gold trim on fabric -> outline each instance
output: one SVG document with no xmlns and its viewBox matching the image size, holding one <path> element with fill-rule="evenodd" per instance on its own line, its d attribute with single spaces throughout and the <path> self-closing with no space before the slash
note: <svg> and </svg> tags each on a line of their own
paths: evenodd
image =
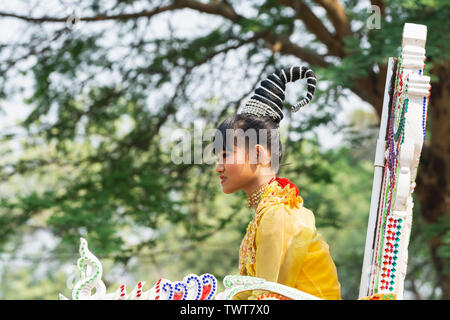
<svg viewBox="0 0 450 320">
<path fill-rule="evenodd" d="M 262 195 L 254 216 L 252 220 L 249 223 L 247 227 L 246 233 L 241 243 L 239 253 L 239 269 L 240 275 L 246 275 L 255 276 L 255 268 L 254 264 L 256 255 L 255 239 L 257 228 L 264 212 L 266 212 L 268 207 L 281 204 L 285 205 L 288 210 L 299 208 L 303 205 L 303 199 L 298 194 L 296 197 L 296 189 L 286 185 L 283 189 L 279 184 L 277 180 L 274 180 L 266 187 Z"/>
</svg>

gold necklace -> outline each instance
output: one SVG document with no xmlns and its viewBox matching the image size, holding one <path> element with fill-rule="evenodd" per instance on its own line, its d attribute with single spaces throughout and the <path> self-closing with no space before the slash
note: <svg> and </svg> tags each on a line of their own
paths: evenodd
<svg viewBox="0 0 450 320">
<path fill-rule="evenodd" d="M 268 184 L 267 182 L 259 187 L 253 192 L 249 195 L 247 195 L 247 207 L 253 206 L 257 206 L 260 200 L 260 198 Z"/>
</svg>

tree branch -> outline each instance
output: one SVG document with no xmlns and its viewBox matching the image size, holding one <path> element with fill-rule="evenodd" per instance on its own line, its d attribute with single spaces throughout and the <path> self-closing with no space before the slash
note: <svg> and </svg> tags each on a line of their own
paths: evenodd
<svg viewBox="0 0 450 320">
<path fill-rule="evenodd" d="M 232 6 L 224 2 L 215 2 L 203 3 L 198 1 L 190 0 L 174 0 L 174 3 L 184 8 L 189 8 L 201 12 L 216 15 L 218 15 L 235 22 L 240 19 L 245 18 L 237 13 Z"/>
<path fill-rule="evenodd" d="M 104 14 L 88 17 L 79 17 L 80 21 L 89 21 L 87 22 L 110 20 L 125 20 L 134 19 L 142 17 L 150 18 L 155 15 L 168 11 L 187 8 L 206 13 L 222 16 L 230 20 L 235 21 L 241 18 L 230 5 L 223 3 L 206 3 L 190 0 L 174 0 L 172 4 L 165 6 L 158 7 L 152 10 L 146 10 L 135 13 L 111 15 Z M 0 12 L 0 17 L 9 17 L 18 19 L 33 23 L 56 22 L 66 22 L 69 17 L 53 17 L 47 16 L 36 18 L 5 12 Z"/>
<path fill-rule="evenodd" d="M 225 18 L 234 22 L 244 18 L 235 11 L 232 6 L 223 2 L 217 3 L 216 2 L 204 3 L 192 0 L 176 0 L 170 5 L 159 7 L 149 11 L 147 10 L 136 13 L 112 15 L 103 14 L 89 17 L 80 17 L 80 21 L 91 22 L 109 20 L 123 20 L 134 19 L 142 17 L 150 18 L 162 12 L 170 11 L 187 8 L 195 10 L 199 12 L 217 15 Z M 325 67 L 328 65 L 322 57 L 311 50 L 298 46 L 290 41 L 288 37 L 278 35 L 267 29 L 263 38 L 266 42 L 267 46 L 272 49 L 279 48 L 274 51 L 279 51 L 284 54 L 290 54 L 296 56 L 301 59 L 310 64 Z M 67 18 L 50 17 L 46 16 L 39 18 L 34 18 L 10 13 L 0 12 L 0 16 L 17 18 L 32 23 L 55 22 L 66 22 Z"/>
<path fill-rule="evenodd" d="M 335 29 L 337 35 L 341 40 L 346 36 L 353 35 L 351 30 L 349 21 L 344 8 L 342 4 L 337 0 L 313 0 L 325 9 Z"/>
<path fill-rule="evenodd" d="M 85 21 L 89 22 L 111 20 L 125 20 L 134 19 L 142 17 L 150 18 L 153 16 L 166 11 L 169 11 L 184 8 L 178 4 L 174 3 L 174 4 L 156 8 L 153 10 L 145 10 L 140 12 L 127 14 L 122 14 L 112 15 L 102 14 L 94 16 L 88 17 L 79 17 L 80 21 Z M 57 23 L 66 22 L 69 17 L 56 17 L 44 16 L 39 18 L 35 18 L 11 13 L 4 12 L 0 12 L 0 17 L 7 17 L 19 19 L 31 23 L 38 23 L 53 22 Z"/>
<path fill-rule="evenodd" d="M 316 66 L 327 67 L 328 63 L 324 60 L 324 56 L 318 54 L 312 50 L 305 48 L 299 46 L 290 41 L 288 37 L 279 35 L 272 32 L 268 32 L 264 38 L 266 42 L 267 47 L 274 51 L 278 51 L 284 54 L 288 54 L 293 55 L 310 64 Z"/>
<path fill-rule="evenodd" d="M 380 11 L 383 16 L 387 15 L 386 14 L 386 7 L 383 1 L 384 0 L 371 0 L 371 4 L 376 6 L 380 8 Z"/>
<path fill-rule="evenodd" d="M 340 57 L 344 56 L 344 48 L 343 43 L 336 38 L 325 26 L 322 22 L 313 12 L 303 1 L 285 0 L 278 0 L 282 4 L 288 6 L 294 9 L 298 18 L 302 21 L 310 32 L 316 36 L 318 40 L 324 44 L 328 49 L 330 55 L 332 55 Z"/>
<path fill-rule="evenodd" d="M 267 29 L 263 38 L 266 41 L 267 47 L 274 51 L 279 51 L 284 54 L 290 54 L 296 56 L 301 59 L 310 64 L 325 67 L 329 64 L 325 62 L 323 57 L 308 49 L 298 46 L 290 41 L 288 37 L 279 35 Z M 234 22 L 244 19 L 245 17 L 240 15 L 234 10 L 232 6 L 223 2 L 218 3 L 214 2 L 207 3 L 203 3 L 193 0 L 174 0 L 175 4 L 201 12 L 221 16 Z M 274 50 L 274 48 L 279 48 L 278 50 Z"/>
</svg>

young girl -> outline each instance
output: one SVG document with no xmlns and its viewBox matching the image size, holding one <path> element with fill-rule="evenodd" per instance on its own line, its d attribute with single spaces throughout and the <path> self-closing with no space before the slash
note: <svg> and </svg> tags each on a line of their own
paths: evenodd
<svg viewBox="0 0 450 320">
<path fill-rule="evenodd" d="M 223 192 L 229 194 L 243 189 L 247 196 L 247 206 L 255 210 L 254 216 L 248 225 L 246 234 L 241 244 L 239 254 L 239 274 L 252 276 L 289 286 L 324 299 L 340 299 L 340 286 L 335 265 L 330 255 L 328 246 L 317 233 L 313 212 L 303 206 L 303 200 L 296 185 L 285 178 L 277 177 L 282 151 L 278 128 L 283 116 L 282 110 L 286 83 L 306 77 L 308 85 L 307 97 L 291 108 L 295 112 L 310 101 L 313 95 L 316 83 L 315 75 L 310 69 L 303 67 L 293 67 L 289 69 L 282 69 L 270 75 L 261 85 L 239 113 L 223 121 L 218 127 L 214 141 L 214 151 L 219 160 L 216 171 L 220 176 Z M 240 294 L 239 299 L 254 299 L 257 293 L 251 291 Z"/>
</svg>

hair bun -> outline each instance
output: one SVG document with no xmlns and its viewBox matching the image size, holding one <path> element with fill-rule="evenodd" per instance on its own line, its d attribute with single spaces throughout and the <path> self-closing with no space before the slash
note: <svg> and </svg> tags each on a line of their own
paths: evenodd
<svg viewBox="0 0 450 320">
<path fill-rule="evenodd" d="M 311 101 L 314 94 L 317 81 L 314 73 L 310 68 L 295 66 L 288 69 L 284 68 L 280 69 L 268 76 L 265 80 L 261 81 L 260 86 L 255 90 L 254 94 L 247 102 L 240 113 L 246 113 L 253 114 L 257 116 L 268 116 L 273 119 L 274 122 L 279 123 L 283 118 L 282 108 L 285 97 L 286 84 L 306 77 L 308 87 L 306 97 L 290 108 L 292 112 L 296 112 Z"/>
</svg>

